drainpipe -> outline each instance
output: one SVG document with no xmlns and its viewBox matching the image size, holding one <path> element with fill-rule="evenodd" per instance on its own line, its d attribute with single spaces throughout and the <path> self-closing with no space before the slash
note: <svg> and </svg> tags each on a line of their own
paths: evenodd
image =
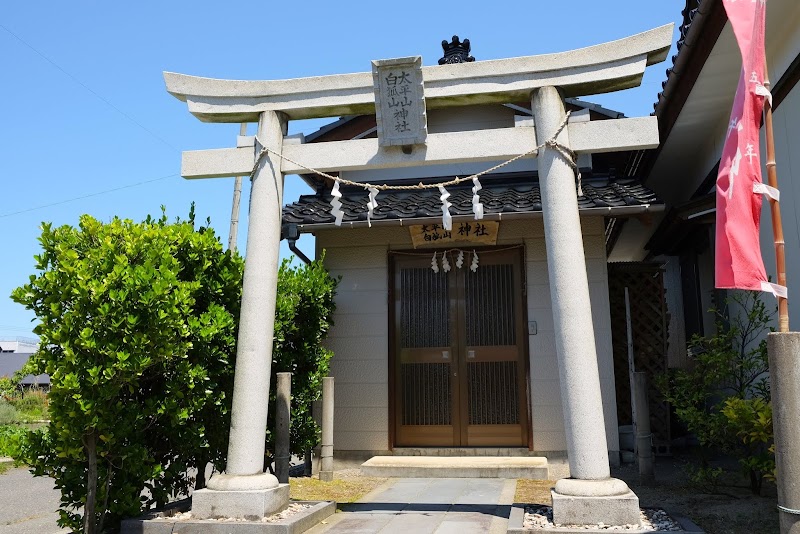
<svg viewBox="0 0 800 534">
<path fill-rule="evenodd" d="M 295 245 L 300 236 L 300 233 L 297 224 L 284 224 L 282 230 L 282 238 L 286 238 L 290 250 L 301 260 L 307 265 L 313 262 L 307 256 Z"/>
</svg>

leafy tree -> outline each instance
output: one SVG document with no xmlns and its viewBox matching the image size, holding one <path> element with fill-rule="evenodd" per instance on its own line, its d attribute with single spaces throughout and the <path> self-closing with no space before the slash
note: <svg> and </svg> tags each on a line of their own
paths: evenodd
<svg viewBox="0 0 800 534">
<path fill-rule="evenodd" d="M 105 224 L 85 214 L 77 227 L 42 225 L 41 254 L 36 256 L 37 273 L 11 297 L 36 313 L 39 323 L 35 330 L 42 344 L 31 360 L 36 373 L 46 372 L 51 375 L 50 410 L 51 423 L 47 431 L 32 433 L 24 443 L 22 457 L 37 475 L 52 475 L 62 493 L 59 525 L 89 533 L 115 527 L 121 518 L 139 514 L 142 507 L 166 503 L 173 495 L 186 493 L 194 481 L 186 474 L 192 467 L 202 470 L 209 460 L 220 468 L 227 440 L 236 328 L 241 289 L 242 259 L 225 251 L 211 228 L 195 228 L 193 208 L 187 221 L 167 222 L 166 216 L 138 223 L 116 218 Z"/>
<path fill-rule="evenodd" d="M 317 444 L 319 428 L 312 416 L 312 403 L 320 397 L 322 386 L 322 378 L 328 375 L 330 358 L 334 355 L 323 346 L 323 341 L 333 324 L 332 317 L 335 307 L 334 298 L 338 281 L 328 274 L 321 260 L 294 268 L 288 260 L 284 260 L 279 269 L 271 385 L 276 383 L 276 372 L 292 372 L 292 379 L 290 444 L 292 454 L 302 455 L 305 450 Z M 267 435 L 267 455 L 274 455 L 275 396 L 277 391 L 273 385 L 270 389 L 270 428 Z"/>
<path fill-rule="evenodd" d="M 774 455 L 769 384 L 767 373 L 769 369 L 765 334 L 770 331 L 771 315 L 756 291 L 735 292 L 728 302 L 728 313 L 712 310 L 717 316 L 717 334 L 709 337 L 694 336 L 688 344 L 693 359 L 691 369 L 675 371 L 660 381 L 659 386 L 675 410 L 676 415 L 706 448 L 721 450 L 735 455 L 750 479 L 752 493 L 759 494 L 765 478 L 771 478 L 774 471 Z M 709 470 L 704 465 L 700 472 Z"/>
<path fill-rule="evenodd" d="M 13 378 L 6 376 L 2 376 L 0 379 L 0 401 L 4 400 L 8 400 L 15 396 L 18 388 L 16 383 Z"/>
</svg>

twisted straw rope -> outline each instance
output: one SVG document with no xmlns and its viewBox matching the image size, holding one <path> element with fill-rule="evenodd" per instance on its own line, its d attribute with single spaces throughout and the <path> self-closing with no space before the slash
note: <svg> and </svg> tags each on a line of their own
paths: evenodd
<svg viewBox="0 0 800 534">
<path fill-rule="evenodd" d="M 263 145 L 256 135 L 256 141 L 262 146 L 249 177 L 253 179 L 261 161 L 267 153 L 271 153 L 286 161 L 315 174 L 343 184 L 360 187 L 365 189 L 374 188 L 380 191 L 393 190 L 413 190 L 436 189 L 440 187 L 447 187 L 477 178 L 500 169 L 520 159 L 530 155 L 546 147 L 554 150 L 569 164 L 573 171 L 578 172 L 575 152 L 560 143 L 556 140 L 567 124 L 572 111 L 567 111 L 563 120 L 551 138 L 528 151 L 483 171 L 466 177 L 456 177 L 449 181 L 432 184 L 402 185 L 390 185 L 384 184 L 378 185 L 362 182 L 356 182 L 344 179 L 307 166 L 291 159 Z"/>
</svg>

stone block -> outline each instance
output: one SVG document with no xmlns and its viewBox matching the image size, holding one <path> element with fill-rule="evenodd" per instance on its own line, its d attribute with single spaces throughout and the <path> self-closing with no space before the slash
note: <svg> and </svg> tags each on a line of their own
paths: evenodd
<svg viewBox="0 0 800 534">
<path fill-rule="evenodd" d="M 308 530 L 319 524 L 323 520 L 334 514 L 336 506 L 334 502 L 304 502 L 312 506 L 287 518 L 271 522 L 255 521 L 237 521 L 233 522 L 223 521 L 191 519 L 179 520 L 159 514 L 150 514 L 141 518 L 124 520 L 122 524 L 122 534 L 299 534 Z"/>
<path fill-rule="evenodd" d="M 452 456 L 442 457 L 417 456 L 376 456 L 361 465 L 361 473 L 367 476 L 407 478 L 475 478 L 530 479 L 547 480 L 549 476 L 547 458 L 530 456 L 524 457 Z"/>
<path fill-rule="evenodd" d="M 241 491 L 219 491 L 203 489 L 194 492 L 192 498 L 192 516 L 199 519 L 223 518 L 232 517 L 241 519 L 256 520 L 284 509 L 289 504 L 289 484 L 280 484 L 277 488 L 261 490 Z"/>
<path fill-rule="evenodd" d="M 639 498 L 631 491 L 620 495 L 602 496 L 585 496 L 563 495 L 551 490 L 553 505 L 553 522 L 557 525 L 593 525 L 601 522 L 607 525 L 615 525 L 640 524 L 640 517 Z"/>
</svg>

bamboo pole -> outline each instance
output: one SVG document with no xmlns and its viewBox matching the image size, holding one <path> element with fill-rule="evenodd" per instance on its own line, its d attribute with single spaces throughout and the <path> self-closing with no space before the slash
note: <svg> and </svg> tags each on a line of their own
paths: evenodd
<svg viewBox="0 0 800 534">
<path fill-rule="evenodd" d="M 776 258 L 777 284 L 787 287 L 785 256 L 785 244 L 779 202 L 769 197 L 772 219 L 772 224 Z M 765 103 L 765 129 L 767 157 L 767 166 L 768 186 L 778 189 L 773 127 L 773 115 L 772 108 L 769 98 Z M 779 327 L 779 332 L 789 332 L 788 302 L 786 298 L 778 297 Z M 765 88 L 770 89 L 769 81 L 765 81 Z"/>
</svg>

